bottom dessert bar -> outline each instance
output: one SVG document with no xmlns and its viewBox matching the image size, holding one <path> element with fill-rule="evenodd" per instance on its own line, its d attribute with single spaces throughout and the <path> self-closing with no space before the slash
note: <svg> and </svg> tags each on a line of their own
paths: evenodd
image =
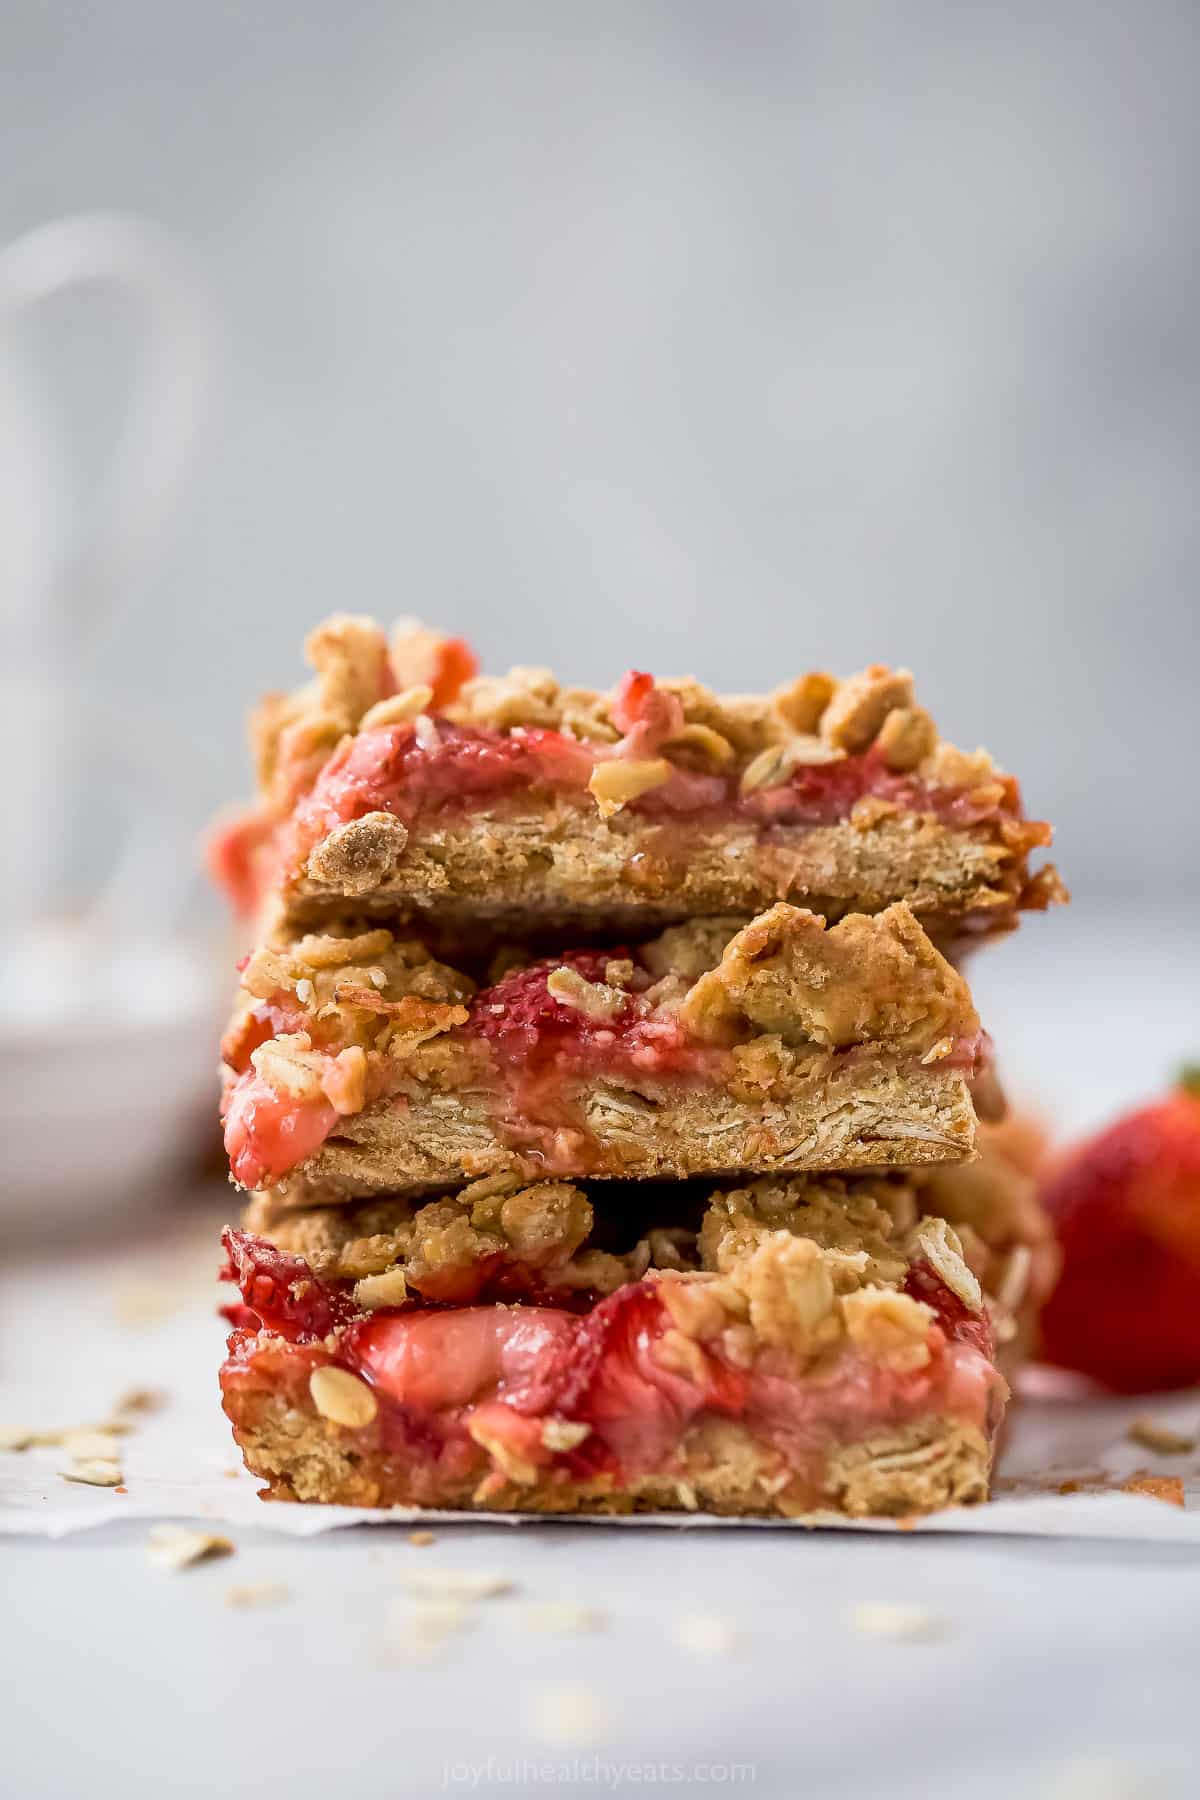
<svg viewBox="0 0 1200 1800">
<path fill-rule="evenodd" d="M 707 1188 L 484 1182 L 418 1209 L 404 1201 L 286 1216 L 274 1225 L 275 1243 L 248 1232 L 227 1232 L 228 1274 L 242 1290 L 221 1378 L 224 1406 L 250 1471 L 266 1479 L 271 1499 L 568 1514 L 699 1510 L 735 1515 L 907 1515 L 984 1500 L 1008 1387 L 995 1362 L 994 1323 L 1012 1331 L 1010 1313 L 986 1297 L 953 1228 L 922 1210 L 920 1181 L 887 1175 L 774 1180 Z M 268 1222 L 259 1203 L 248 1222 Z"/>
</svg>

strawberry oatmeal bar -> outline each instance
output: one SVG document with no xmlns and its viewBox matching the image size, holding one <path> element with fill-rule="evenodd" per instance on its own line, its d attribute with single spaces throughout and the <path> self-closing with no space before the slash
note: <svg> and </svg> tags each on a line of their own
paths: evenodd
<svg viewBox="0 0 1200 1800">
<path fill-rule="evenodd" d="M 1055 1276 L 1055 1244 L 1026 1172 L 987 1131 L 1004 1105 L 969 986 L 948 955 L 1066 896 L 1052 866 L 1028 866 L 1051 829 L 1025 818 L 1013 778 L 942 741 L 905 671 L 876 666 L 845 680 L 809 673 L 763 696 L 718 696 L 696 682 L 629 672 L 610 693 L 566 687 L 539 668 L 482 677 L 467 645 L 411 625 L 389 641 L 373 621 L 338 615 L 308 639 L 314 682 L 261 705 L 253 727 L 260 801 L 213 838 L 215 872 L 257 933 L 222 1047 L 224 1137 L 234 1183 L 251 1192 L 240 1228 L 227 1230 L 225 1277 L 240 1289 L 220 1385 L 236 1440 L 268 1499 L 538 1513 L 706 1512 L 781 1518 L 903 1516 L 984 1500 L 1011 1369 L 1032 1340 L 1036 1310 Z"/>
<path fill-rule="evenodd" d="M 226 1037 L 225 1137 L 234 1179 L 247 1188 L 274 1188 L 292 1203 L 433 1190 L 485 1175 L 682 1177 L 954 1161 L 972 1154 L 976 1112 L 995 1099 L 988 1049 L 968 988 L 902 903 L 876 916 L 849 915 L 831 927 L 809 912 L 781 903 L 739 930 L 734 920 L 692 921 L 642 943 L 533 959 L 508 951 L 483 986 L 383 927 L 345 928 L 268 943 L 244 963 L 239 1011 Z"/>
<path fill-rule="evenodd" d="M 923 1211 L 922 1179 L 885 1176 L 760 1179 L 743 1186 L 542 1183 L 524 1188 L 515 1176 L 490 1177 L 424 1206 L 401 1199 L 287 1215 L 255 1200 L 244 1231 L 227 1232 L 228 1275 L 241 1289 L 221 1381 L 225 1408 L 250 1470 L 267 1481 L 269 1497 L 377 1506 L 406 1505 L 552 1513 L 690 1510 L 783 1516 L 907 1514 L 986 1499 L 991 1454 L 1007 1391 L 993 1347 L 1008 1314 L 981 1289 L 969 1237 Z"/>
<path fill-rule="evenodd" d="M 1043 908 L 1064 894 L 1051 865 L 1031 875 L 1028 853 L 1050 842 L 1050 827 L 1024 818 L 1017 785 L 983 750 L 966 753 L 941 740 L 906 671 L 876 666 L 846 680 L 811 672 L 764 696 L 718 696 L 696 681 L 629 672 L 610 694 L 563 686 L 546 670 L 519 668 L 502 677 L 481 676 L 466 645 L 411 626 L 389 641 L 372 621 L 337 615 L 311 635 L 307 648 L 317 679 L 294 695 L 268 697 L 252 728 L 261 800 L 253 813 L 227 824 L 213 840 L 213 868 L 240 908 L 305 927 L 352 911 L 392 922 L 436 919 L 441 930 L 481 930 L 527 939 L 533 928 L 559 934 L 641 935 L 688 917 L 729 913 L 746 919 L 784 898 L 831 919 L 904 901 L 940 939 L 1011 927 L 1020 908 Z"/>
</svg>

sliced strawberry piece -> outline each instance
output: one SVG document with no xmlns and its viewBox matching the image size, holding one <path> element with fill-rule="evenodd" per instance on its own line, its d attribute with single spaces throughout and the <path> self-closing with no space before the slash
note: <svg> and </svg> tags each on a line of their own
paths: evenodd
<svg viewBox="0 0 1200 1800">
<path fill-rule="evenodd" d="M 442 711 L 456 699 L 463 685 L 478 673 L 479 665 L 475 655 L 465 638 L 442 639 L 438 644 L 429 680 L 432 691 L 430 710 L 435 713 Z"/>
<path fill-rule="evenodd" d="M 303 1101 L 276 1092 L 251 1069 L 232 1082 L 227 1092 L 224 1111 L 224 1141 L 234 1179 L 242 1186 L 254 1190 L 276 1181 L 316 1151 L 334 1127 L 339 1114 L 325 1099 Z"/>
<path fill-rule="evenodd" d="M 581 950 L 512 970 L 496 984 L 477 993 L 469 1006 L 469 1028 L 479 1036 L 500 1042 L 509 1056 L 534 1049 L 546 1039 L 581 1039 L 594 1034 L 598 1026 L 579 1009 L 552 997 L 547 986 L 550 974 L 559 967 L 569 967 L 591 982 L 603 982 L 606 965 L 612 959 L 631 958 L 632 953 L 623 947 L 605 951 Z M 632 996 L 621 1007 L 617 1017 L 631 1010 Z M 615 1020 L 603 1022 L 611 1037 Z"/>
<path fill-rule="evenodd" d="M 584 1318 L 555 1392 L 554 1408 L 565 1417 L 588 1424 L 621 1466 L 651 1468 L 668 1456 L 692 1418 L 704 1408 L 735 1416 L 744 1409 L 748 1390 L 747 1376 L 704 1354 L 705 1378 L 700 1384 L 665 1366 L 655 1355 L 655 1346 L 673 1322 L 650 1282 L 640 1282 L 618 1290 Z M 584 1454 L 595 1455 L 590 1442 Z"/>
<path fill-rule="evenodd" d="M 520 743 L 528 753 L 537 779 L 557 788 L 569 790 L 586 789 L 595 765 L 595 747 L 552 729 L 537 727 L 516 727 L 511 735 L 512 740 Z"/>
<path fill-rule="evenodd" d="M 228 1313 L 239 1312 L 235 1327 L 265 1328 L 293 1343 L 324 1337 L 354 1314 L 350 1299 L 319 1280 L 305 1261 L 280 1251 L 264 1239 L 226 1227 L 221 1239 L 228 1259 L 220 1278 L 234 1282 L 241 1291 L 245 1309 L 231 1308 Z"/>
<path fill-rule="evenodd" d="M 348 1348 L 354 1360 L 381 1390 L 406 1407 L 443 1410 L 497 1397 L 532 1409 L 546 1390 L 546 1380 L 560 1350 L 569 1345 L 579 1325 L 575 1316 L 557 1309 L 487 1305 L 427 1313 L 375 1317 L 355 1327 L 348 1337 Z"/>
<path fill-rule="evenodd" d="M 682 704 L 676 695 L 658 687 L 652 674 L 631 670 L 626 673 L 618 684 L 611 706 L 611 717 L 623 734 L 622 752 L 637 757 L 651 757 L 657 754 L 662 744 L 679 733 L 685 724 Z"/>
</svg>

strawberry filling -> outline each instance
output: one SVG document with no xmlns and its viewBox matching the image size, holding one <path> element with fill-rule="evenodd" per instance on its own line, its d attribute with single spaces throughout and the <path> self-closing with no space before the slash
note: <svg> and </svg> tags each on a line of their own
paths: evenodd
<svg viewBox="0 0 1200 1800">
<path fill-rule="evenodd" d="M 287 858 L 294 867 L 335 827 L 374 811 L 390 811 L 411 827 L 424 817 L 483 804 L 534 789 L 582 798 L 596 763 L 628 750 L 642 757 L 655 753 L 642 725 L 635 725 L 620 745 L 600 749 L 553 730 L 520 726 L 506 733 L 437 720 L 370 729 L 345 742 L 335 753 L 294 815 Z M 1016 783 L 1005 777 L 1003 800 L 979 804 L 966 791 L 933 786 L 890 770 L 876 746 L 824 765 L 797 768 L 784 783 L 742 794 L 738 774 L 703 774 L 675 765 L 669 778 L 628 803 L 628 810 L 642 816 L 743 818 L 761 825 L 827 825 L 846 820 L 860 801 L 874 797 L 905 812 L 933 814 L 947 824 L 967 828 L 1002 816 L 1020 817 Z"/>
<path fill-rule="evenodd" d="M 303 1263 L 230 1232 L 228 1275 L 240 1282 L 246 1311 L 238 1315 L 221 1381 L 227 1408 L 237 1422 L 247 1395 L 269 1388 L 304 1406 L 308 1373 L 320 1363 L 333 1362 L 370 1383 L 378 1405 L 374 1441 L 383 1457 L 405 1465 L 411 1490 L 436 1501 L 439 1479 L 481 1472 L 484 1446 L 553 1480 L 583 1480 L 603 1473 L 618 1480 L 672 1468 L 688 1429 L 706 1419 L 738 1419 L 777 1456 L 814 1501 L 819 1498 L 824 1458 L 831 1448 L 934 1412 L 992 1431 L 997 1421 L 1004 1385 L 991 1363 L 988 1327 L 964 1309 L 928 1265 L 916 1265 L 909 1287 L 934 1308 L 926 1366 L 903 1373 L 846 1348 L 810 1379 L 798 1374 L 781 1351 L 763 1352 L 749 1370 L 729 1364 L 717 1339 L 706 1342 L 686 1375 L 660 1358 L 657 1347 L 673 1322 L 653 1279 L 631 1283 L 580 1316 L 555 1307 L 473 1306 L 443 1309 L 409 1308 L 347 1318 L 347 1299 L 314 1280 Z M 544 1442 L 548 1420 L 588 1427 L 587 1436 L 567 1450 L 554 1450 Z"/>
<path fill-rule="evenodd" d="M 666 1076 L 704 1076 L 716 1072 L 721 1054 L 689 1038 L 673 1014 L 657 1015 L 637 1002 L 652 982 L 651 974 L 636 964 L 636 953 L 620 948 L 610 951 L 574 951 L 515 970 L 473 998 L 464 1032 L 492 1043 L 499 1058 L 530 1080 L 543 1076 L 650 1073 Z M 615 990 L 611 1011 L 598 1018 L 551 994 L 548 984 L 551 973 L 566 966 L 594 984 L 604 984 L 607 966 L 616 959 L 634 961 L 634 974 L 627 990 Z"/>
<path fill-rule="evenodd" d="M 317 1278 L 304 1260 L 278 1250 L 266 1240 L 227 1227 L 222 1236 L 227 1259 L 218 1278 L 235 1284 L 240 1290 L 243 1306 L 228 1308 L 239 1328 L 264 1329 L 294 1344 L 322 1338 L 353 1316 L 354 1308 L 344 1293 Z"/>
<path fill-rule="evenodd" d="M 333 1129 L 339 1114 L 323 1096 L 315 1099 L 301 1098 L 273 1089 L 251 1069 L 236 1078 L 227 1088 L 223 1110 L 224 1142 L 234 1178 L 241 1186 L 252 1189 L 271 1185 L 315 1152 Z"/>
</svg>

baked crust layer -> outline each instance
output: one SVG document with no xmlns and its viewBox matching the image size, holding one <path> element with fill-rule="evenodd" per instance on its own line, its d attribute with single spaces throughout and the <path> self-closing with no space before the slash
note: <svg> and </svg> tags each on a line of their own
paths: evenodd
<svg viewBox="0 0 1200 1800">
<path fill-rule="evenodd" d="M 446 825 L 431 820 L 407 837 L 402 857 L 393 856 L 391 831 L 380 829 L 377 814 L 351 822 L 322 842 L 284 891 L 282 916 L 293 923 L 318 925 L 352 904 L 369 916 L 415 924 L 436 915 L 441 930 L 461 933 L 485 925 L 498 935 L 521 936 L 534 912 L 541 931 L 636 933 L 706 914 L 753 915 L 781 899 L 806 907 L 833 921 L 851 912 L 873 913 L 901 900 L 940 938 L 976 937 L 1015 926 L 1018 909 L 1043 906 L 1057 891 L 1029 881 L 1022 861 L 1005 845 L 926 816 L 874 814 L 828 825 L 780 825 L 767 832 L 737 821 L 655 822 L 631 813 L 606 820 L 578 806 L 550 801 L 544 807 L 499 805 L 482 817 L 463 816 Z"/>
<path fill-rule="evenodd" d="M 723 1429 L 690 1431 L 681 1444 L 672 1471 L 628 1478 L 544 1479 L 527 1486 L 507 1481 L 481 1500 L 474 1472 L 430 1502 L 401 1460 L 344 1443 L 345 1434 L 265 1389 L 255 1396 L 240 1392 L 227 1406 L 247 1468 L 267 1483 L 263 1498 L 286 1502 L 310 1502 L 379 1508 L 427 1506 L 484 1513 L 615 1516 L 645 1513 L 689 1513 L 818 1521 L 824 1516 L 907 1518 L 988 1500 L 993 1451 L 989 1436 L 979 1428 L 936 1415 L 837 1449 L 828 1457 L 823 1491 L 804 1501 L 780 1491 L 778 1456 L 741 1425 L 722 1421 Z"/>
<path fill-rule="evenodd" d="M 278 1222 L 277 1242 L 231 1234 L 231 1268 L 244 1294 L 222 1376 L 224 1403 L 250 1468 L 267 1479 L 272 1498 L 535 1511 L 707 1510 L 795 1517 L 830 1508 L 854 1516 L 905 1513 L 985 1498 L 990 1451 L 1006 1391 L 992 1359 L 992 1312 L 951 1228 L 919 1210 L 919 1192 L 906 1178 L 826 1179 L 710 1189 L 694 1235 L 666 1229 L 625 1256 L 577 1248 L 588 1205 L 559 1239 L 531 1227 L 554 1211 L 546 1190 L 468 1194 L 412 1213 L 393 1201 L 340 1223 L 334 1213 Z M 448 1269 L 483 1271 L 490 1283 L 519 1271 L 542 1290 L 541 1304 L 453 1304 L 444 1281 Z M 505 1242 L 505 1223 L 520 1238 L 499 1273 L 484 1240 Z M 305 1244 L 312 1263 L 286 1251 L 285 1243 Z M 472 1259 L 456 1226 L 474 1234 Z M 603 1293 L 603 1260 L 615 1285 Z"/>
<path fill-rule="evenodd" d="M 732 1175 L 747 1171 L 790 1173 L 908 1166 L 963 1160 L 975 1147 L 975 1116 L 969 1085 L 962 1074 L 913 1069 L 884 1056 L 797 1082 L 795 1091 L 778 1099 L 745 1100 L 726 1093 L 672 1092 L 649 1080 L 639 1088 L 597 1080 L 589 1086 L 579 1123 L 556 1131 L 547 1126 L 506 1126 L 489 1106 L 455 1094 L 414 1094 L 400 1110 L 386 1103 L 345 1120 L 302 1167 L 276 1185 L 297 1204 L 405 1191 L 428 1192 L 466 1175 L 637 1177 L 656 1180 Z"/>
</svg>

